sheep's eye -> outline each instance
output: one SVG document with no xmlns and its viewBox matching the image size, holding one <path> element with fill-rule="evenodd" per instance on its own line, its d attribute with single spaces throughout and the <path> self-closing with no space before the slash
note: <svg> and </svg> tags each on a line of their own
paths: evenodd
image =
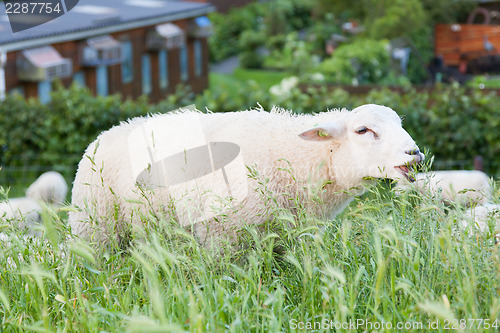
<svg viewBox="0 0 500 333">
<path fill-rule="evenodd" d="M 368 130 L 367 128 L 363 126 L 364 127 L 361 127 L 358 129 L 356 131 L 357 134 L 365 134 Z"/>
</svg>

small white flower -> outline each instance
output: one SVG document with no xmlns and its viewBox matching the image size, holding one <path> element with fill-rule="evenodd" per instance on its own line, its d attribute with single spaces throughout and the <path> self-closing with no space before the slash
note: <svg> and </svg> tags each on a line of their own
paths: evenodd
<svg viewBox="0 0 500 333">
<path fill-rule="evenodd" d="M 292 89 L 297 86 L 299 81 L 298 77 L 294 76 L 289 77 L 285 78 L 280 82 L 280 84 L 275 85 L 270 88 L 270 93 L 276 96 L 287 97 L 285 96 L 290 96 L 291 92 Z"/>
<path fill-rule="evenodd" d="M 323 74 L 316 72 L 318 73 L 313 73 L 311 76 L 311 80 L 315 82 L 323 82 L 325 79 Z"/>
<path fill-rule="evenodd" d="M 281 86 L 283 90 L 290 90 L 298 85 L 299 80 L 298 77 L 294 76 L 290 76 L 292 77 L 284 78 L 281 82 Z"/>
<path fill-rule="evenodd" d="M 278 84 L 276 85 L 275 85 L 271 87 L 270 88 L 270 92 L 272 95 L 279 96 L 282 94 L 281 86 Z"/>
</svg>

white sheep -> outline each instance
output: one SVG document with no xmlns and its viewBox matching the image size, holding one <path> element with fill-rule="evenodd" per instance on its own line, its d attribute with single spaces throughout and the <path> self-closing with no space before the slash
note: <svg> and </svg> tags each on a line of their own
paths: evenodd
<svg viewBox="0 0 500 333">
<path fill-rule="evenodd" d="M 414 176 L 415 181 L 410 185 L 407 180 L 401 180 L 396 187 L 396 191 L 405 190 L 409 188 L 414 188 L 422 193 L 426 191 L 438 197 L 448 204 L 455 203 L 466 205 L 486 203 L 491 198 L 492 192 L 492 188 L 490 180 L 486 174 L 480 171 L 474 170 L 455 170 L 451 171 L 436 171 L 424 173 L 419 173 Z"/>
<path fill-rule="evenodd" d="M 55 171 L 50 171 L 42 174 L 35 182 L 30 185 L 26 191 L 26 196 L 35 200 L 56 206 L 58 206 L 62 204 L 66 197 L 68 189 L 67 183 L 62 175 Z"/>
<path fill-rule="evenodd" d="M 488 203 L 483 204 L 475 206 L 468 209 L 465 214 L 466 218 L 462 220 L 462 226 L 465 228 L 472 225 L 478 228 L 482 232 L 488 231 L 490 220 L 493 225 L 493 232 L 499 234 L 500 232 L 500 204 Z"/>
<path fill-rule="evenodd" d="M 0 217 L 11 222 L 16 222 L 13 224 L 22 229 L 28 228 L 28 234 L 40 236 L 40 232 L 34 231 L 34 227 L 41 222 L 40 214 L 43 212 L 42 206 L 43 204 L 58 206 L 62 204 L 66 196 L 68 188 L 63 176 L 57 172 L 53 171 L 49 171 L 42 174 L 35 182 L 30 185 L 26 191 L 26 197 L 13 198 L 1 203 L 0 204 Z"/>
<path fill-rule="evenodd" d="M 371 178 L 386 178 L 397 179 L 408 176 L 408 167 L 424 159 L 414 141 L 402 127 L 400 117 L 389 107 L 370 104 L 358 107 L 352 111 L 337 110 L 311 115 L 295 115 L 277 108 L 269 112 L 257 110 L 239 112 L 203 114 L 195 111 L 184 111 L 133 119 L 102 133 L 87 149 L 78 167 L 72 191 L 72 204 L 80 209 L 68 214 L 73 234 L 103 243 L 112 236 L 119 240 L 131 231 L 131 226 L 141 227 L 141 215 L 148 212 L 176 214 L 182 226 L 189 227 L 201 242 L 222 237 L 234 239 L 235 231 L 246 223 L 261 224 L 273 216 L 277 209 L 295 210 L 297 197 L 313 213 L 331 217 L 343 210 L 355 196 L 363 193 Z M 208 192 L 215 193 L 218 199 L 231 198 L 218 206 L 217 198 L 204 199 Z M 228 201 L 232 208 L 224 206 Z"/>
<path fill-rule="evenodd" d="M 14 225 L 21 229 L 28 229 L 28 233 L 30 234 L 39 236 L 41 234 L 37 231 L 35 231 L 33 227 L 40 223 L 41 219 L 40 214 L 42 211 L 41 207 L 35 199 L 24 197 L 12 198 L 5 202 L 0 202 L 0 219 L 4 219 L 10 222 L 14 222 Z"/>
</svg>

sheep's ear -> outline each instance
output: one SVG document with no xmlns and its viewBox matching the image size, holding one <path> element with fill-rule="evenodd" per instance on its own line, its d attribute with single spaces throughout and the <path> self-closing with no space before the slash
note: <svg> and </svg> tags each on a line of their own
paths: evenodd
<svg viewBox="0 0 500 333">
<path fill-rule="evenodd" d="M 341 136 L 344 131 L 341 122 L 330 122 L 328 123 L 324 123 L 303 132 L 299 134 L 302 139 L 312 141 L 323 141 L 332 140 Z"/>
</svg>

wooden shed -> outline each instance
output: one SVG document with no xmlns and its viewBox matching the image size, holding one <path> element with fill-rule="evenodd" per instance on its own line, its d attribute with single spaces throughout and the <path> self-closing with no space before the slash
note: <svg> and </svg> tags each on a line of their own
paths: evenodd
<svg viewBox="0 0 500 333">
<path fill-rule="evenodd" d="M 470 24 L 437 24 L 435 27 L 435 46 L 434 48 L 436 57 L 442 57 L 445 65 L 450 66 L 459 66 L 462 62 L 466 63 L 474 59 L 490 55 L 494 55 L 500 52 L 500 25 Z"/>
<path fill-rule="evenodd" d="M 15 33 L 11 30 L 4 6 L 0 6 L 0 98 L 7 93 L 19 93 L 26 97 L 37 97 L 43 102 L 49 101 L 53 80 L 60 79 L 66 87 L 75 82 L 88 87 L 94 94 L 103 95 L 119 93 L 128 98 L 135 98 L 146 94 L 152 102 L 156 102 L 175 92 L 177 84 L 189 85 L 194 92 L 200 92 L 208 87 L 208 48 L 207 39 L 211 31 L 211 25 L 206 15 L 215 9 L 211 4 L 191 1 L 141 0 L 87 0 L 80 2 L 72 9 L 54 20 L 33 28 Z"/>
</svg>

